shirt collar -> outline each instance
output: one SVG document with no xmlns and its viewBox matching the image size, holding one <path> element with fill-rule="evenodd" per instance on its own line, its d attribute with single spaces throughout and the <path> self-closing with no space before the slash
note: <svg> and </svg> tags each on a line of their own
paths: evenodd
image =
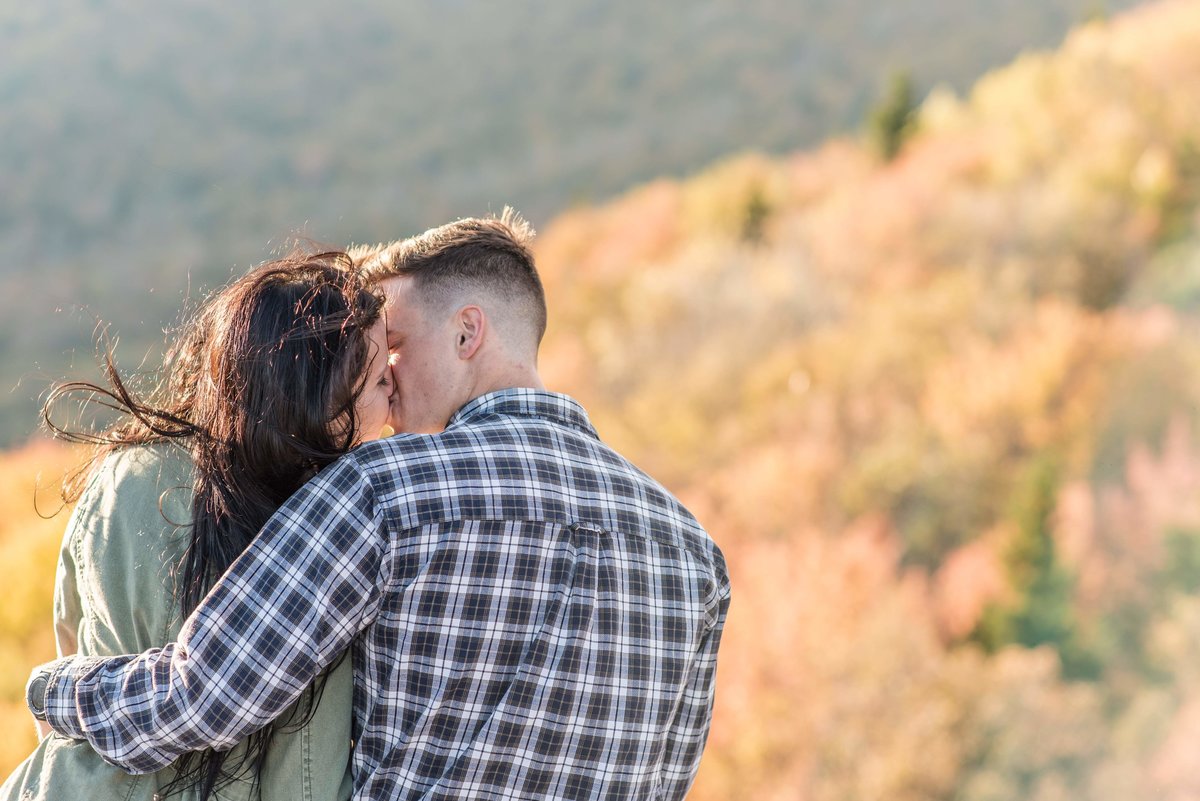
<svg viewBox="0 0 1200 801">
<path fill-rule="evenodd" d="M 472 400 L 458 410 L 448 422 L 446 429 L 493 415 L 538 417 L 576 428 L 593 437 L 600 439 L 582 406 L 572 398 L 563 394 L 528 388 L 509 388 L 485 394 Z"/>
</svg>

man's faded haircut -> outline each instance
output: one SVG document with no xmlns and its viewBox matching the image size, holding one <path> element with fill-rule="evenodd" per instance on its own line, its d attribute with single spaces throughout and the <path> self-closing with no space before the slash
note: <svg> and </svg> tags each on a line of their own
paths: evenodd
<svg viewBox="0 0 1200 801">
<path fill-rule="evenodd" d="M 348 250 L 351 260 L 370 285 L 397 276 L 410 276 L 423 302 L 433 305 L 449 303 L 472 291 L 482 291 L 503 301 L 530 323 L 538 344 L 545 332 L 547 316 L 544 290 L 535 266 L 531 245 L 536 232 L 513 208 L 505 207 L 500 217 L 466 218 L 427 231 L 419 235 L 385 245 L 357 246 Z"/>
</svg>

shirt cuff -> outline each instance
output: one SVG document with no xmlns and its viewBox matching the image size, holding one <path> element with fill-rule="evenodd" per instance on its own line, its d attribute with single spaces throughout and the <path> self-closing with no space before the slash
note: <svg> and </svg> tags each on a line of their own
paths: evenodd
<svg viewBox="0 0 1200 801">
<path fill-rule="evenodd" d="M 47 722 L 57 733 L 76 739 L 84 739 L 84 733 L 78 714 L 78 707 L 75 700 L 75 682 L 102 666 L 105 661 L 104 657 L 88 657 L 72 656 L 54 660 L 34 668 L 26 688 L 26 703 L 35 718 Z"/>
</svg>

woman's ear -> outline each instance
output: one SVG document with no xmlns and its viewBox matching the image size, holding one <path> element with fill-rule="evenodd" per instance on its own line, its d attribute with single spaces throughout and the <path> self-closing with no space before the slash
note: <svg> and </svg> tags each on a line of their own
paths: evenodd
<svg viewBox="0 0 1200 801">
<path fill-rule="evenodd" d="M 456 349 L 458 357 L 463 360 L 469 360 L 476 354 L 483 343 L 487 322 L 485 313 L 479 306 L 471 305 L 461 308 L 458 312 L 456 321 L 457 327 Z"/>
</svg>

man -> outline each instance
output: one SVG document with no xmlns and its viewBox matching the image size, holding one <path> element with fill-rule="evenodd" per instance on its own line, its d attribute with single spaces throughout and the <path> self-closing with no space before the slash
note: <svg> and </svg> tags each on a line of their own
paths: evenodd
<svg viewBox="0 0 1200 801">
<path fill-rule="evenodd" d="M 392 417 L 404 434 L 363 446 L 321 473 L 286 503 L 185 624 L 179 642 L 134 657 L 61 659 L 33 671 L 26 696 L 32 712 L 66 736 L 86 739 L 106 758 L 134 772 L 155 770 L 188 750 L 227 747 L 273 719 L 342 651 L 351 647 L 355 673 L 353 773 L 356 799 L 683 798 L 694 777 L 710 721 L 716 655 L 730 594 L 722 555 L 691 515 L 666 490 L 601 443 L 582 408 L 570 398 L 545 391 L 535 365 L 547 314 L 525 223 L 506 209 L 503 218 L 462 220 L 394 245 L 359 254 L 364 270 L 387 293 L 389 336 L 398 388 Z"/>
</svg>

